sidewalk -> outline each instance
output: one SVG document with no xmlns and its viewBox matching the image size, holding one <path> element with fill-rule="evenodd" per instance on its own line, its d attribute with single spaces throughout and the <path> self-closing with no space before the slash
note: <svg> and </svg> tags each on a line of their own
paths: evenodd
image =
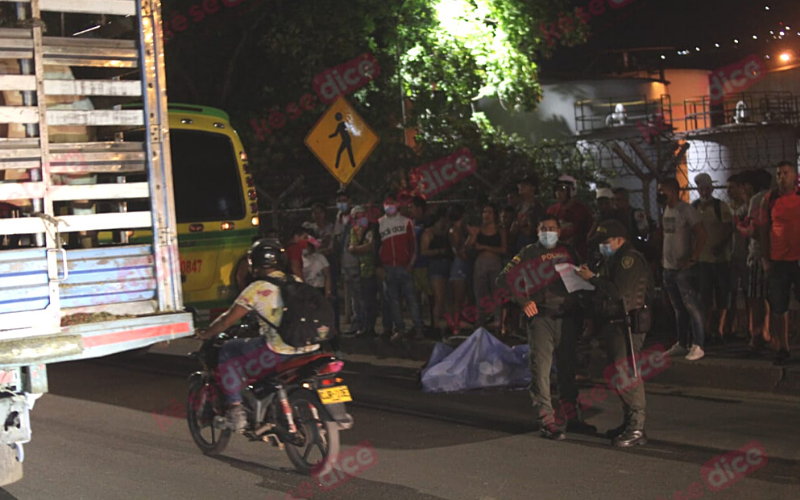
<svg viewBox="0 0 800 500">
<path fill-rule="evenodd" d="M 800 396 L 800 348 L 793 349 L 794 362 L 784 367 L 772 366 L 773 353 L 765 351 L 761 359 L 740 359 L 747 347 L 745 341 L 727 341 L 725 346 L 708 347 L 706 357 L 698 361 L 690 362 L 681 357 L 671 360 L 671 367 L 652 378 L 649 383 L 661 385 L 668 389 L 717 389 L 783 395 Z M 378 366 L 420 369 L 429 358 L 437 341 L 427 339 L 415 341 L 409 345 L 391 344 L 387 341 L 374 338 L 360 339 L 343 336 L 339 339 L 345 360 Z M 199 347 L 200 342 L 193 339 L 180 339 L 166 344 L 151 346 L 150 354 L 184 357 Z M 592 352 L 591 361 L 582 372 L 588 377 L 588 381 L 604 385 L 603 370 L 608 364 L 599 349 L 595 348 Z M 667 348 L 671 345 L 662 335 L 652 334 L 646 343 L 646 349 L 659 344 Z M 456 339 L 451 345 L 456 346 L 460 342 Z"/>
</svg>

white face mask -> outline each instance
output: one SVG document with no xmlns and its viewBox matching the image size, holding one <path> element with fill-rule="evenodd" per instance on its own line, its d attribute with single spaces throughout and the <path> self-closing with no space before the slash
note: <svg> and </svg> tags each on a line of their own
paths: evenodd
<svg viewBox="0 0 800 500">
<path fill-rule="evenodd" d="M 554 248 L 558 242 L 558 232 L 551 232 L 547 231 L 539 233 L 539 241 L 545 248 L 550 249 Z"/>
</svg>

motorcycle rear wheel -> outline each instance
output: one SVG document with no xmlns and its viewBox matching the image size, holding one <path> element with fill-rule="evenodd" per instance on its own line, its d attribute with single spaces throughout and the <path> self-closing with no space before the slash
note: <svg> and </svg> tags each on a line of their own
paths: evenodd
<svg viewBox="0 0 800 500">
<path fill-rule="evenodd" d="M 223 452 L 231 437 L 231 430 L 219 430 L 214 427 L 214 419 L 218 416 L 225 416 L 225 406 L 221 392 L 214 382 L 206 383 L 199 379 L 191 381 L 186 409 L 187 421 L 190 433 L 195 443 L 205 455 L 216 455 Z M 209 440 L 203 433 L 210 429 Z"/>
<path fill-rule="evenodd" d="M 292 392 L 288 397 L 297 431 L 303 442 L 300 446 L 289 443 L 285 443 L 285 450 L 289 459 L 297 470 L 305 475 L 318 474 L 327 471 L 334 463 L 338 457 L 340 448 L 339 431 L 337 423 L 324 419 L 325 412 L 321 403 L 314 393 L 303 389 Z M 319 456 L 319 460 L 314 460 L 311 456 Z"/>
</svg>

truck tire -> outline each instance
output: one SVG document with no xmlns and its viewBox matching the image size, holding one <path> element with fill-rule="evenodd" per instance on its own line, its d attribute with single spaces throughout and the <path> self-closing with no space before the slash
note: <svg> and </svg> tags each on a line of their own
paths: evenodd
<svg viewBox="0 0 800 500">
<path fill-rule="evenodd" d="M 5 444 L 0 444 L 0 487 L 8 485 L 23 479 L 23 464 L 17 461 L 15 449 Z"/>
</svg>

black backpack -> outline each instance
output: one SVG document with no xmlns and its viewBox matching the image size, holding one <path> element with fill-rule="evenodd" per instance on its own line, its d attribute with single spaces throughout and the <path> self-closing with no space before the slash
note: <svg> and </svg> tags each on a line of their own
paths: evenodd
<svg viewBox="0 0 800 500">
<path fill-rule="evenodd" d="M 307 347 L 331 339 L 336 333 L 333 307 L 325 296 L 309 284 L 292 279 L 281 280 L 270 278 L 265 280 L 279 287 L 284 306 L 281 322 L 279 326 L 274 325 L 261 316 L 271 327 L 275 328 L 283 341 L 288 345 L 295 348 Z"/>
</svg>

